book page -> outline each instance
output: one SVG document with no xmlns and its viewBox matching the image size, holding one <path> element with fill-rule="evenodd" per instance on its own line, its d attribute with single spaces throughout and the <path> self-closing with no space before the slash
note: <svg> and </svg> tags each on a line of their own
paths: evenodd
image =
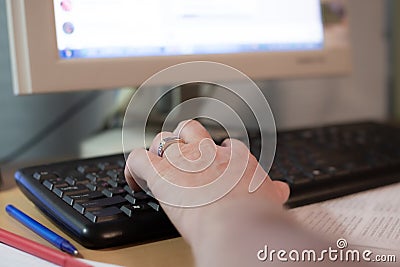
<svg viewBox="0 0 400 267">
<path fill-rule="evenodd" d="M 400 183 L 390 185 L 358 193 L 335 199 L 296 208 L 289 211 L 299 222 L 314 233 L 319 234 L 324 234 L 331 237 L 341 238 L 345 238 L 349 244 L 358 246 L 369 247 L 391 250 L 400 251 Z"/>
</svg>

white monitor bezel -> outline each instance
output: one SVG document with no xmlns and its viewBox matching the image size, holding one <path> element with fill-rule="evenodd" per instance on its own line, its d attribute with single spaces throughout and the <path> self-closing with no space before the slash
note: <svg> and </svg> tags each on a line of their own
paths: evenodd
<svg viewBox="0 0 400 267">
<path fill-rule="evenodd" d="M 56 92 L 99 89 L 113 89 L 128 86 L 139 86 L 147 79 L 159 71 L 169 66 L 188 61 L 213 61 L 226 64 L 239 70 L 255 80 L 324 76 L 329 75 L 337 75 L 349 73 L 351 69 L 351 52 L 349 47 L 330 47 L 315 51 L 260 52 L 254 53 L 167 56 L 147 57 L 84 59 L 74 59 L 64 60 L 59 58 L 56 40 L 54 17 L 53 1 L 7 0 L 8 25 L 10 40 L 10 49 L 14 90 L 15 94 L 26 94 Z M 166 84 L 172 83 L 167 80 L 162 82 Z"/>
</svg>

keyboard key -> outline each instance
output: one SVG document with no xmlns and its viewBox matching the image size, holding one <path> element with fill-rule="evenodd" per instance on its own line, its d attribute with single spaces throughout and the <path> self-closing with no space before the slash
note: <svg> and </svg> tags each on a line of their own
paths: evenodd
<svg viewBox="0 0 400 267">
<path fill-rule="evenodd" d="M 95 184 L 89 183 L 90 184 L 86 184 L 86 186 L 89 190 L 94 191 L 98 190 L 97 189 L 97 186 Z"/>
<path fill-rule="evenodd" d="M 134 190 L 133 190 L 128 186 L 130 185 L 126 185 L 123 187 L 125 191 L 131 195 L 133 195 L 135 193 Z"/>
<path fill-rule="evenodd" d="M 119 187 L 113 187 L 115 188 L 110 188 L 102 190 L 102 193 L 108 197 L 111 197 L 117 195 L 125 195 L 126 193 L 126 192 L 123 188 Z"/>
<path fill-rule="evenodd" d="M 112 179 L 108 180 L 108 183 L 113 187 L 119 187 L 117 186 L 124 187 L 126 184 L 127 186 L 127 183 L 125 179 L 126 178 L 118 177 L 120 178 Z"/>
<path fill-rule="evenodd" d="M 67 185 L 63 186 L 56 186 L 53 188 L 53 192 L 60 197 L 61 197 L 65 194 L 81 194 L 89 192 L 88 188 L 86 186 L 82 185 L 76 185 L 74 186 Z"/>
<path fill-rule="evenodd" d="M 54 178 L 58 178 L 58 175 L 54 173 L 50 173 L 46 171 L 42 171 L 40 172 L 36 172 L 33 174 L 33 178 L 37 179 L 35 180 L 41 180 L 39 181 L 46 180 Z"/>
<path fill-rule="evenodd" d="M 74 201 L 81 202 L 96 199 L 100 198 L 104 198 L 105 196 L 102 192 L 98 191 L 91 192 L 90 190 L 90 192 L 78 194 L 74 194 L 66 195 L 63 196 L 63 200 L 69 204 L 69 205 L 73 205 Z"/>
<path fill-rule="evenodd" d="M 151 207 L 156 211 L 159 211 L 161 207 L 160 206 L 160 205 L 154 202 L 148 202 L 147 204 Z"/>
<path fill-rule="evenodd" d="M 123 217 L 123 211 L 118 208 L 114 206 L 110 206 L 112 207 L 108 207 L 101 209 L 87 212 L 83 215 L 87 218 L 93 222 L 102 222 L 114 220 Z"/>
<path fill-rule="evenodd" d="M 76 180 L 72 177 L 68 176 L 70 177 L 66 177 L 65 181 L 70 185 L 73 186 L 76 184 Z"/>
<path fill-rule="evenodd" d="M 142 204 L 137 204 L 125 205 L 121 207 L 121 211 L 122 211 L 127 215 L 130 217 L 135 216 L 133 215 L 138 214 L 144 212 L 149 212 L 153 210 L 153 208 L 146 203 L 140 203 Z"/>
<path fill-rule="evenodd" d="M 83 174 L 98 172 L 100 170 L 97 166 L 93 165 L 81 165 L 77 167 L 77 171 Z"/>
<path fill-rule="evenodd" d="M 78 203 L 74 203 L 76 204 L 73 204 L 73 208 L 79 212 L 79 213 L 84 214 L 85 210 L 85 207 L 84 207 Z"/>
<path fill-rule="evenodd" d="M 109 180 L 110 178 L 109 176 L 102 172 L 98 172 L 100 173 L 89 173 L 85 175 L 85 178 L 89 180 L 91 182 L 105 182 Z"/>
<path fill-rule="evenodd" d="M 110 185 L 113 187 L 118 187 L 118 185 L 119 185 L 117 181 L 113 180 L 109 180 L 108 183 Z"/>
<path fill-rule="evenodd" d="M 122 204 L 127 202 L 128 201 L 124 198 L 120 196 L 115 196 L 113 197 L 97 199 L 85 202 L 77 203 L 75 203 L 73 207 L 81 213 L 83 214 L 84 211 L 88 209 L 94 209 L 104 207 L 116 205 L 122 205 Z"/>
<path fill-rule="evenodd" d="M 69 205 L 72 206 L 74 202 L 74 199 L 68 196 L 63 196 L 62 198 L 64 202 L 65 202 Z"/>
<path fill-rule="evenodd" d="M 102 162 L 98 164 L 98 167 L 103 171 L 118 169 L 120 169 L 120 166 L 119 165 L 115 163 L 106 162 Z"/>
<path fill-rule="evenodd" d="M 97 173 L 89 173 L 84 176 L 92 182 L 96 182 L 99 176 L 98 177 Z"/>
<path fill-rule="evenodd" d="M 125 200 L 126 199 L 132 204 L 136 204 L 136 199 L 131 195 L 129 194 L 125 196 Z"/>
<path fill-rule="evenodd" d="M 45 180 L 43 183 L 44 186 L 50 190 L 52 190 L 54 185 L 49 180 Z"/>
<path fill-rule="evenodd" d="M 124 171 L 123 169 L 119 169 L 117 170 L 110 170 L 107 172 L 107 176 L 108 175 L 114 180 L 118 180 L 120 178 L 124 179 Z"/>
</svg>

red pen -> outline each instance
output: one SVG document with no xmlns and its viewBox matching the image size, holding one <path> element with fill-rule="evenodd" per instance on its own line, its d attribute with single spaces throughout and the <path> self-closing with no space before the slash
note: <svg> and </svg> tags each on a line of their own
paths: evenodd
<svg viewBox="0 0 400 267">
<path fill-rule="evenodd" d="M 47 247 L 43 245 L 10 232 L 0 228 L 0 242 L 15 248 L 26 252 L 37 257 L 41 258 L 45 260 L 64 267 L 89 267 L 92 265 L 89 265 L 76 259 L 69 255 L 58 251 L 52 248 Z"/>
</svg>

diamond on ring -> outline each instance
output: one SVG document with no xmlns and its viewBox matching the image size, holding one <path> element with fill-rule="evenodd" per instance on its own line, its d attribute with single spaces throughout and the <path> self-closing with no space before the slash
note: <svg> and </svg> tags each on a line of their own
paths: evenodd
<svg viewBox="0 0 400 267">
<path fill-rule="evenodd" d="M 158 156 L 162 157 L 165 151 L 171 144 L 178 143 L 185 143 L 185 141 L 177 136 L 172 136 L 174 137 L 169 137 L 162 139 L 162 140 L 159 145 L 158 148 L 157 152 Z"/>
</svg>

